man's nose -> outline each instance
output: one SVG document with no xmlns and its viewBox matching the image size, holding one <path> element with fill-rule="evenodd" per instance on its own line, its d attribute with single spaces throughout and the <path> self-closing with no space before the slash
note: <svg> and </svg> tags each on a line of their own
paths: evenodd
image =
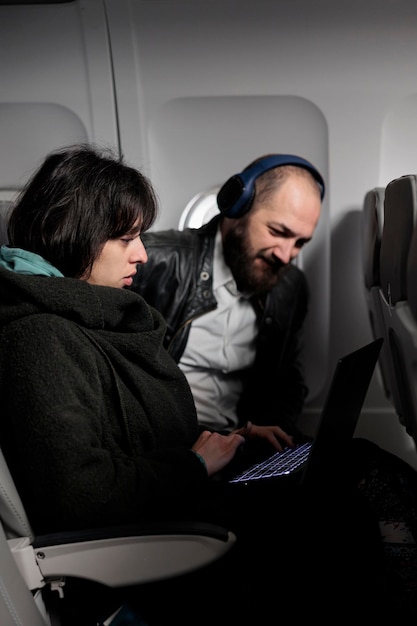
<svg viewBox="0 0 417 626">
<path fill-rule="evenodd" d="M 282 263 L 287 264 L 298 255 L 300 249 L 296 246 L 294 241 L 288 240 L 284 242 L 281 242 L 279 246 L 276 246 L 273 252 L 274 256 L 279 259 Z"/>
</svg>

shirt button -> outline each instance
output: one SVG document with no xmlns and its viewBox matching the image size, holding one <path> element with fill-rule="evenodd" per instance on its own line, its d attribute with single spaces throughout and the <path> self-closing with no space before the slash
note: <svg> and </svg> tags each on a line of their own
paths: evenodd
<svg viewBox="0 0 417 626">
<path fill-rule="evenodd" d="M 206 271 L 202 271 L 200 275 L 200 279 L 203 281 L 208 281 L 210 277 L 209 273 Z"/>
<path fill-rule="evenodd" d="M 211 295 L 211 292 L 208 290 L 203 290 L 202 294 L 204 298 L 209 299 Z"/>
</svg>

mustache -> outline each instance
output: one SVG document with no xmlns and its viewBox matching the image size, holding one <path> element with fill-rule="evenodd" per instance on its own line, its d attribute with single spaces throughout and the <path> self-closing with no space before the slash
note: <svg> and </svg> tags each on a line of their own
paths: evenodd
<svg viewBox="0 0 417 626">
<path fill-rule="evenodd" d="M 269 257 L 262 255 L 259 256 L 270 266 L 272 270 L 276 273 L 286 272 L 288 269 L 290 265 L 290 263 L 285 263 L 275 256 Z"/>
</svg>

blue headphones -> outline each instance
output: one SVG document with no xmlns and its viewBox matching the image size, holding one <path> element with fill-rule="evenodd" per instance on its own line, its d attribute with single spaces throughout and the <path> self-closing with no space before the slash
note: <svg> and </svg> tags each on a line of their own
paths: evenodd
<svg viewBox="0 0 417 626">
<path fill-rule="evenodd" d="M 245 169 L 240 173 L 233 176 L 226 181 L 220 189 L 217 195 L 217 202 L 220 212 L 225 216 L 231 218 L 238 218 L 248 212 L 252 204 L 255 193 L 255 182 L 258 177 L 267 171 L 274 168 L 285 165 L 294 165 L 308 170 L 319 184 L 321 189 L 321 199 L 323 200 L 325 192 L 325 187 L 323 179 L 321 175 L 315 167 L 308 161 L 298 156 L 287 154 L 277 154 L 268 156 L 258 161 Z"/>
</svg>

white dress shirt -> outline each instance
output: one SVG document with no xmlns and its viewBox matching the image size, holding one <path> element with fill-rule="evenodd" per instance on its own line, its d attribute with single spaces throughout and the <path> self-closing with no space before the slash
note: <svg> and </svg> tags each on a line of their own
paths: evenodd
<svg viewBox="0 0 417 626">
<path fill-rule="evenodd" d="M 188 380 L 194 397 L 199 423 L 216 429 L 232 430 L 237 426 L 236 405 L 242 389 L 240 374 L 253 363 L 255 354 L 256 318 L 254 310 L 247 297 L 238 291 L 230 270 L 224 261 L 220 228 L 215 240 L 213 271 L 213 289 L 218 305 L 216 309 L 192 321 L 188 342 L 179 364 Z"/>
</svg>

